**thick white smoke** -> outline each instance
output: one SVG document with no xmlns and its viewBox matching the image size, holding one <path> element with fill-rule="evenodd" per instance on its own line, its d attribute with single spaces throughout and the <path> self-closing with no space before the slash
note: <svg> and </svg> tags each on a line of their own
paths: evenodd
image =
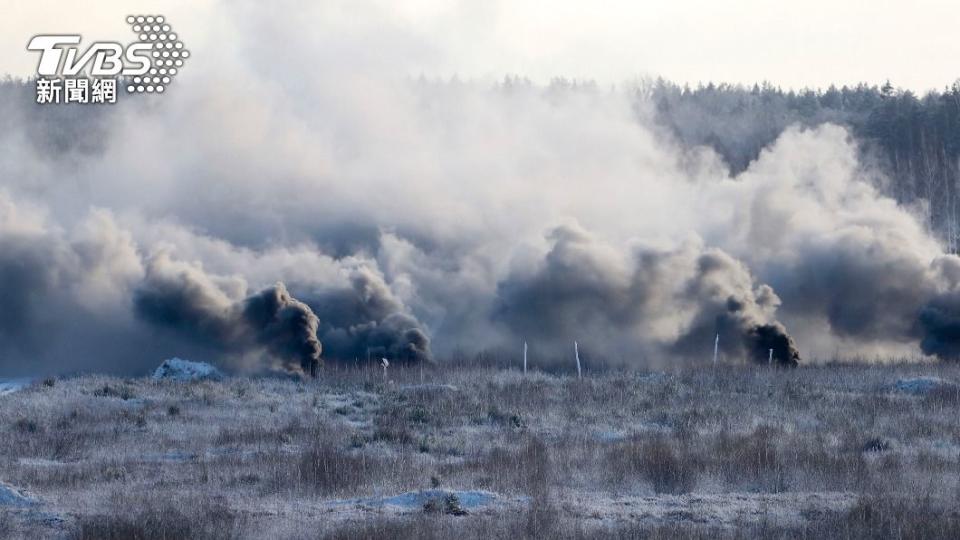
<svg viewBox="0 0 960 540">
<path fill-rule="evenodd" d="M 523 83 L 422 79 L 409 72 L 408 54 L 421 66 L 438 52 L 404 32 L 389 13 L 362 23 L 341 12 L 291 13 L 245 3 L 217 23 L 206 40 L 194 43 L 191 61 L 165 95 L 128 97 L 126 104 L 68 121 L 88 125 L 97 143 L 52 148 L 30 123 L 37 111 L 10 115 L 0 146 L 0 270 L 4 311 L 0 316 L 0 370 L 14 372 L 107 369 L 135 372 L 183 350 L 244 366 L 266 358 L 294 364 L 315 351 L 308 338 L 291 354 L 290 332 L 252 328 L 243 308 L 259 293 L 287 297 L 271 321 L 300 321 L 294 327 L 317 335 L 329 360 L 351 360 L 373 353 L 416 362 L 452 352 L 515 347 L 525 339 L 547 351 L 578 339 L 588 354 L 618 362 L 706 360 L 717 332 L 729 360 L 748 360 L 773 347 L 782 363 L 794 361 L 784 329 L 792 335 L 804 359 L 910 355 L 948 351 L 956 310 L 946 294 L 956 288 L 959 263 L 944 253 L 907 210 L 879 194 L 845 130 L 835 126 L 788 130 L 743 173 L 733 177 L 714 151 L 679 147 L 658 129 L 631 87 L 601 88 L 558 82 L 545 87 Z M 169 324 L 169 314 L 193 319 Z"/>
</svg>

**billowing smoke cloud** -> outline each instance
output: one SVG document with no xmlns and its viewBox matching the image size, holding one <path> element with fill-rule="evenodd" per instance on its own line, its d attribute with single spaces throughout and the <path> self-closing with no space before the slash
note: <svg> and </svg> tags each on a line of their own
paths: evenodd
<svg viewBox="0 0 960 540">
<path fill-rule="evenodd" d="M 278 284 L 246 299 L 243 306 L 243 320 L 256 329 L 255 335 L 258 342 L 279 358 L 298 361 L 301 369 L 315 376 L 320 363 L 321 345 L 316 336 L 319 322 L 316 316 L 307 305 L 291 297 L 282 283 Z"/>
<path fill-rule="evenodd" d="M 360 267 L 351 272 L 348 288 L 336 289 L 320 293 L 308 300 L 323 317 L 320 332 L 328 358 L 341 361 L 379 361 L 383 356 L 401 362 L 431 361 L 430 341 L 425 329 L 417 319 L 405 311 L 404 307 L 380 276 L 367 267 Z"/>
<path fill-rule="evenodd" d="M 143 269 L 129 233 L 119 228 L 112 214 L 100 209 L 86 215 L 69 230 L 60 229 L 50 222 L 42 206 L 16 203 L 0 190 L 0 367 L 5 373 L 18 374 L 86 369 L 124 371 L 124 361 L 135 356 L 140 335 L 130 320 L 129 311 L 125 306 L 128 287 L 142 277 Z M 68 360 L 78 355 L 86 358 L 82 366 Z"/>
<path fill-rule="evenodd" d="M 793 340 L 781 323 L 772 317 L 781 301 L 768 285 L 756 285 L 747 268 L 741 263 L 720 250 L 713 249 L 696 256 L 694 276 L 685 287 L 685 303 L 695 306 L 697 310 L 689 327 L 674 346 L 689 355 L 703 349 L 703 343 L 709 343 L 710 336 L 718 336 L 723 343 L 723 350 L 735 358 L 745 358 L 758 362 L 774 360 L 781 365 L 798 365 L 800 358 L 799 353 Z"/>
<path fill-rule="evenodd" d="M 953 257 L 944 257 L 937 260 L 933 266 L 936 273 L 940 279 L 942 292 L 929 299 L 920 310 L 918 322 L 922 351 L 927 354 L 950 360 L 960 360 L 960 259 Z"/>
<path fill-rule="evenodd" d="M 221 278 L 209 276 L 196 266 L 172 260 L 166 253 L 158 253 L 147 262 L 145 279 L 135 289 L 133 298 L 134 310 L 137 316 L 154 325 L 174 331 L 178 336 L 224 355 L 242 356 L 256 354 L 276 359 L 287 369 L 298 369 L 314 374 L 320 359 L 321 346 L 316 336 L 318 319 L 306 305 L 291 297 L 282 282 L 251 296 L 246 296 L 246 284 L 241 278 Z"/>
<path fill-rule="evenodd" d="M 921 343 L 922 348 L 925 353 L 954 360 L 960 357 L 960 294 L 955 292 L 948 295 L 937 297 L 924 307 L 920 313 L 920 323 L 924 331 L 924 336 Z"/>
<path fill-rule="evenodd" d="M 197 267 L 171 260 L 166 253 L 159 253 L 148 261 L 145 280 L 134 291 L 134 308 L 137 315 L 146 321 L 168 329 L 213 351 L 242 356 L 256 354 L 276 359 L 287 370 L 298 370 L 315 375 L 320 361 L 321 345 L 317 338 L 318 319 L 307 305 L 291 297 L 282 282 L 246 298 L 246 283 L 240 278 L 220 278 L 209 276 Z"/>
<path fill-rule="evenodd" d="M 725 361 L 766 361 L 770 353 L 781 364 L 839 358 L 953 357 L 958 349 L 959 258 L 944 253 L 914 214 L 881 194 L 882 175 L 859 162 L 856 144 L 840 126 L 788 130 L 737 175 L 710 149 L 681 147 L 655 127 L 648 104 L 630 87 L 609 89 L 558 81 L 546 86 L 414 77 L 433 59 L 443 64 L 442 51 L 404 30 L 403 17 L 384 3 L 375 16 L 357 18 L 326 3 L 279 10 L 254 3 L 225 6 L 207 35 L 191 36 L 191 60 L 163 96 L 130 96 L 104 115 L 59 115 L 50 123 L 28 93 L 0 93 L 16 101 L 0 141 L 0 372 L 99 370 L 140 373 L 173 354 L 256 368 L 266 360 L 288 369 L 308 370 L 322 350 L 324 359 L 349 362 L 382 356 L 405 361 L 441 360 L 455 350 L 518 349 L 524 339 L 537 351 L 567 351 L 576 339 L 591 356 L 624 363 L 709 361 L 717 333 Z M 58 133 L 85 133 L 93 121 L 98 144 L 43 143 Z"/>
<path fill-rule="evenodd" d="M 732 358 L 768 361 L 770 348 L 779 363 L 793 365 L 799 362 L 799 353 L 783 326 L 773 318 L 779 300 L 770 287 L 756 284 L 746 267 L 721 250 L 691 245 L 676 251 L 661 251 L 639 247 L 628 254 L 598 241 L 577 225 L 556 228 L 548 237 L 554 244 L 532 271 L 516 273 L 500 283 L 495 317 L 518 336 L 533 339 L 540 345 L 558 351 L 576 339 L 625 358 L 649 355 L 672 355 L 685 358 L 704 358 L 718 335 L 724 352 Z"/>
</svg>

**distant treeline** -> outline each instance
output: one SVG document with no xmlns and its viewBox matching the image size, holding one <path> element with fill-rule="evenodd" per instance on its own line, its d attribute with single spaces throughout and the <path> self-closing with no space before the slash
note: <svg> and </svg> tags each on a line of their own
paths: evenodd
<svg viewBox="0 0 960 540">
<path fill-rule="evenodd" d="M 692 88 L 659 80 L 638 88 L 642 98 L 652 100 L 658 121 L 686 145 L 709 145 L 724 157 L 734 173 L 744 170 L 786 127 L 796 124 L 810 126 L 831 122 L 847 126 L 860 143 L 864 160 L 877 163 L 890 180 L 882 189 L 901 203 L 919 207 L 931 230 L 941 238 L 946 249 L 957 253 L 960 234 L 958 223 L 958 186 L 960 166 L 960 80 L 948 89 L 919 96 L 910 91 L 895 88 L 888 82 L 881 86 L 830 87 L 825 90 L 785 91 L 768 84 L 749 86 L 708 84 Z"/>
<path fill-rule="evenodd" d="M 114 105 L 104 104 L 91 105 L 65 104 L 36 104 L 36 89 L 34 80 L 24 80 L 7 77 L 0 80 L 0 142 L 10 130 L 20 131 L 37 150 L 61 157 L 67 154 L 96 152 L 105 147 L 109 136 L 106 118 L 114 111 Z"/>
</svg>

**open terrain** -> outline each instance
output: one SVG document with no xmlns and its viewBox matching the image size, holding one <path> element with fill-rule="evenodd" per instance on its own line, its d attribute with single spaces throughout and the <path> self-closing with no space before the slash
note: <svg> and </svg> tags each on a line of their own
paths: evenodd
<svg viewBox="0 0 960 540">
<path fill-rule="evenodd" d="M 954 365 L 906 364 L 803 367 L 791 370 L 749 366 L 650 371 L 585 372 L 585 376 L 475 367 L 392 368 L 342 369 L 326 366 L 318 380 L 232 377 L 221 381 L 182 382 L 90 376 L 10 383 L 0 397 L 0 537 L 103 538 L 397 538 L 584 537 L 689 538 L 960 538 L 960 420 L 960 368 Z"/>
</svg>

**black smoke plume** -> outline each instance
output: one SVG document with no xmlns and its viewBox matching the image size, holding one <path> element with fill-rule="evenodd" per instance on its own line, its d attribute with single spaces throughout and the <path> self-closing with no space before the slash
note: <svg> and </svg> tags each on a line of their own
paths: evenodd
<svg viewBox="0 0 960 540">
<path fill-rule="evenodd" d="M 760 325 L 750 328 L 745 335 L 748 341 L 751 352 L 751 358 L 756 362 L 770 361 L 767 354 L 771 354 L 773 362 L 785 366 L 798 366 L 801 360 L 799 352 L 793 339 L 779 322 Z"/>
<path fill-rule="evenodd" d="M 925 354 L 934 355 L 940 358 L 955 361 L 960 360 L 960 292 L 954 291 L 934 298 L 921 309 L 918 320 L 923 332 L 921 347 Z"/>
<path fill-rule="evenodd" d="M 324 344 L 327 359 L 343 362 L 368 361 L 379 362 L 384 356 L 392 362 L 408 363 L 426 361 L 432 361 L 429 338 L 423 325 L 407 311 L 380 276 L 365 266 L 352 271 L 349 280 L 349 286 L 303 296 L 305 300 L 322 319 L 318 332 Z"/>
<path fill-rule="evenodd" d="M 683 292 L 683 301 L 696 306 L 693 321 L 673 346 L 675 350 L 689 355 L 703 348 L 703 344 L 709 342 L 710 337 L 719 338 L 720 349 L 725 355 L 754 362 L 768 362 L 773 348 L 773 358 L 778 364 L 797 365 L 800 360 L 799 352 L 783 324 L 772 318 L 781 301 L 768 285 L 756 285 L 745 265 L 718 249 L 709 249 L 697 256 L 694 264 L 695 270 Z"/>
<path fill-rule="evenodd" d="M 605 350 L 629 357 L 648 351 L 678 357 L 706 357 L 719 333 L 722 351 L 732 360 L 767 361 L 771 348 L 778 363 L 792 365 L 799 363 L 799 353 L 783 325 L 773 318 L 780 301 L 769 286 L 756 284 L 744 265 L 722 251 L 691 246 L 677 251 L 661 251 L 639 247 L 632 256 L 626 256 L 612 246 L 599 241 L 579 226 L 560 226 L 547 236 L 553 245 L 534 269 L 514 275 L 500 284 L 494 316 L 519 339 L 531 339 L 540 347 L 563 352 L 574 339 L 596 341 Z"/>
<path fill-rule="evenodd" d="M 266 347 L 269 352 L 280 358 L 298 360 L 302 370 L 316 377 L 322 348 L 317 336 L 319 321 L 317 317 L 306 304 L 290 296 L 286 288 L 281 282 L 246 299 L 242 311 L 244 321 L 257 330 L 255 333 L 258 343 Z"/>
<path fill-rule="evenodd" d="M 242 356 L 262 354 L 276 360 L 286 369 L 316 375 L 320 360 L 321 346 L 316 334 L 319 322 L 316 316 L 307 305 L 293 298 L 282 283 L 242 299 L 233 298 L 246 287 L 236 280 L 210 277 L 197 267 L 173 261 L 162 252 L 148 261 L 145 278 L 134 293 L 135 312 L 143 321 L 171 330 L 208 349 Z"/>
</svg>

